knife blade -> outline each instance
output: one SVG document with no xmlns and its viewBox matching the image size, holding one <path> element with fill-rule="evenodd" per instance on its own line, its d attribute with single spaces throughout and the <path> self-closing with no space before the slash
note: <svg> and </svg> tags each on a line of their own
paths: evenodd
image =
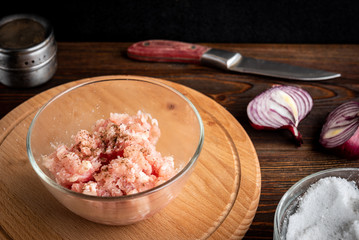
<svg viewBox="0 0 359 240">
<path fill-rule="evenodd" d="M 315 69 L 302 67 L 279 62 L 270 61 L 242 56 L 240 53 L 220 49 L 212 48 L 201 45 L 169 40 L 147 40 L 132 44 L 127 50 L 127 55 L 131 58 L 142 61 L 163 62 L 173 62 L 192 63 L 206 65 L 236 72 L 261 75 L 296 80 L 312 81 L 317 80 L 326 80 L 339 77 L 342 75 L 341 74 Z"/>
</svg>

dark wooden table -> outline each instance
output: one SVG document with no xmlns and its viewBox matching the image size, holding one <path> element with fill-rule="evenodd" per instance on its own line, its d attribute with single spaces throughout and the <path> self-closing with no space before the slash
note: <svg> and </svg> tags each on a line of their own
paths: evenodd
<svg viewBox="0 0 359 240">
<path fill-rule="evenodd" d="M 13 89 L 0 85 L 0 119 L 20 104 L 35 95 L 47 89 L 64 83 L 89 77 L 108 75 L 137 75 L 161 78 L 188 86 L 212 98 L 227 109 L 239 122 L 247 132 L 256 148 L 261 167 L 262 181 L 262 188 L 259 206 L 252 225 L 246 235 L 245 239 L 271 239 L 273 230 L 273 220 L 276 207 L 283 194 L 297 181 L 305 176 L 321 170 L 338 167 L 359 167 L 359 161 L 349 161 L 339 157 L 323 149 L 317 141 L 323 124 L 328 113 L 341 103 L 351 100 L 359 100 L 359 45 L 321 45 L 271 44 L 206 44 L 207 46 L 239 51 L 246 56 L 278 61 L 341 73 L 343 77 L 331 80 L 307 82 L 301 81 L 294 81 L 251 75 L 233 73 L 204 66 L 174 63 L 156 63 L 140 62 L 127 58 L 126 50 L 130 43 L 77 43 L 59 42 L 58 47 L 58 69 L 52 80 L 39 87 L 28 89 Z M 273 84 L 283 84 L 300 86 L 309 92 L 314 100 L 314 106 L 311 112 L 299 125 L 299 129 L 303 136 L 304 143 L 300 148 L 296 147 L 290 134 L 286 130 L 272 131 L 256 131 L 249 124 L 246 112 L 246 107 L 250 100 Z"/>
</svg>

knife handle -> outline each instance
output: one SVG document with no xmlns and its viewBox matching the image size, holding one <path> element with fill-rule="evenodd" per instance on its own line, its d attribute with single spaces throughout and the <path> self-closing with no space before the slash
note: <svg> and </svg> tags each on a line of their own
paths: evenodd
<svg viewBox="0 0 359 240">
<path fill-rule="evenodd" d="M 176 41 L 164 40 L 148 40 L 135 43 L 127 49 L 127 53 L 129 57 L 138 60 L 144 61 L 165 62 L 171 62 L 194 63 L 200 63 L 201 56 L 210 49 L 209 47 L 188 43 Z"/>
</svg>

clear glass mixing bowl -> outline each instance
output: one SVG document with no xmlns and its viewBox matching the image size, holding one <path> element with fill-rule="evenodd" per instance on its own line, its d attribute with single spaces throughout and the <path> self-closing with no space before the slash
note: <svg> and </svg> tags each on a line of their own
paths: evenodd
<svg viewBox="0 0 359 240">
<path fill-rule="evenodd" d="M 30 126 L 27 137 L 27 153 L 32 166 L 42 182 L 57 200 L 73 212 L 91 221 L 113 225 L 124 225 L 131 224 L 150 217 L 164 207 L 177 196 L 192 172 L 202 148 L 204 137 L 204 129 L 200 115 L 192 103 L 178 91 L 162 83 L 150 80 L 123 79 L 115 80 L 101 80 L 81 84 L 63 92 L 53 98 L 40 109 L 34 118 Z M 130 195 L 115 197 L 104 197 L 92 196 L 74 192 L 56 183 L 53 176 L 42 164 L 42 156 L 47 155 L 54 151 L 53 145 L 61 143 L 71 145 L 71 136 L 81 129 L 86 129 L 90 130 L 95 121 L 102 118 L 108 118 L 111 112 L 121 113 L 136 114 L 138 110 L 149 113 L 158 121 L 161 132 L 161 136 L 156 146 L 157 150 L 164 156 L 173 155 L 175 163 L 175 168 L 180 169 L 175 176 L 161 185 L 146 191 Z"/>
</svg>

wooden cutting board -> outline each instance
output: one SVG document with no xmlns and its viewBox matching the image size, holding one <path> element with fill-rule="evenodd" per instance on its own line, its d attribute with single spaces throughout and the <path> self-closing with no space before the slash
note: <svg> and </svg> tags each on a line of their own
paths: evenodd
<svg viewBox="0 0 359 240">
<path fill-rule="evenodd" d="M 108 76 L 85 79 L 62 85 L 46 91 L 30 99 L 16 108 L 0 120 L 0 238 L 19 239 L 204 239 L 208 238 L 218 239 L 243 238 L 253 219 L 259 202 L 261 183 L 260 168 L 256 152 L 250 139 L 245 131 L 232 115 L 212 99 L 188 87 L 164 80 L 138 76 Z M 46 189 L 37 177 L 28 160 L 26 152 L 26 137 L 29 125 L 39 108 L 51 98 L 65 89 L 86 81 L 102 80 L 103 79 L 143 79 L 162 82 L 176 89 L 189 98 L 198 110 L 204 123 L 205 137 L 203 148 L 194 171 L 179 196 L 166 207 L 149 219 L 129 226 L 110 226 L 93 223 L 74 214 L 61 205 Z"/>
</svg>

